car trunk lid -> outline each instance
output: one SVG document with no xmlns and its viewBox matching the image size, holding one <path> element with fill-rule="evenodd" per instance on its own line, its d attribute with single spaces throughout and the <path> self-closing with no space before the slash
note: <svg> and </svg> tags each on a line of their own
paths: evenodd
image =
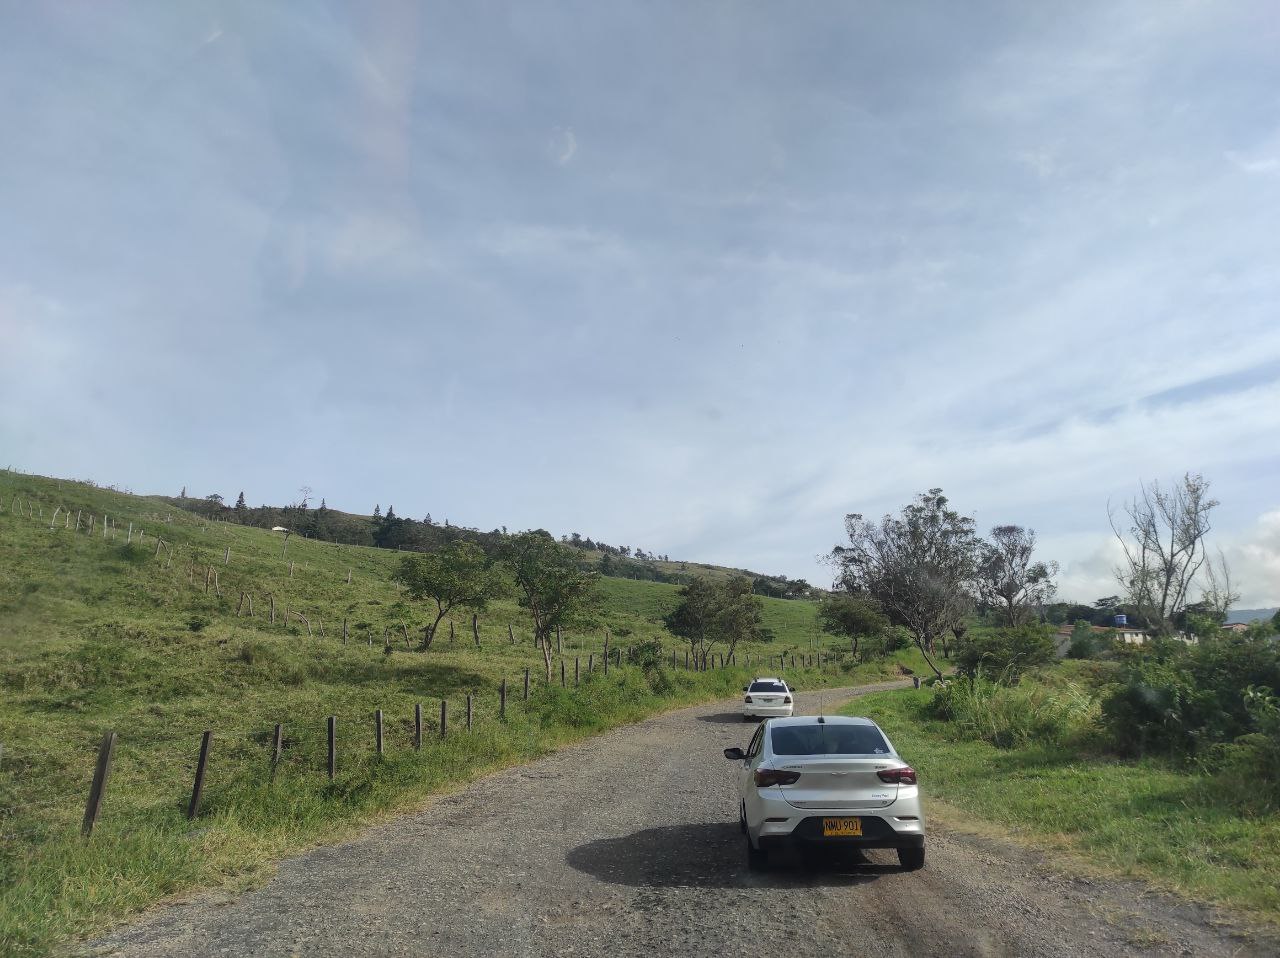
<svg viewBox="0 0 1280 958">
<path fill-rule="evenodd" d="M 807 809 L 850 809 L 887 807 L 896 800 L 898 784 L 881 781 L 877 773 L 886 769 L 902 767 L 902 761 L 877 757 L 841 757 L 821 756 L 815 757 L 781 756 L 775 764 L 777 768 L 801 773 L 795 784 L 775 786 L 792 807 Z"/>
</svg>

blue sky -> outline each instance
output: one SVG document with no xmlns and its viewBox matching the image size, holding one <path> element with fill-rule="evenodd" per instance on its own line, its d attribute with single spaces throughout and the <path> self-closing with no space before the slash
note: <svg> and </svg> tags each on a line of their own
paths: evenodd
<svg viewBox="0 0 1280 958">
<path fill-rule="evenodd" d="M 140 492 L 245 493 L 251 503 L 290 501 L 305 484 L 334 507 L 367 512 L 375 505 L 484 528 L 540 526 L 691 558 L 827 580 L 815 557 L 837 542 L 845 512 L 882 513 L 937 485 L 981 523 L 1029 524 L 1063 568 L 1063 594 L 1088 600 L 1113 591 L 1106 511 L 1145 480 L 1203 471 L 1221 500 L 1214 537 L 1232 561 L 1247 604 L 1280 604 L 1280 23 L 1271 4 L 535 3 L 498 4 L 3 4 L 0 14 L 0 459 L 27 470 L 119 484 Z"/>
</svg>

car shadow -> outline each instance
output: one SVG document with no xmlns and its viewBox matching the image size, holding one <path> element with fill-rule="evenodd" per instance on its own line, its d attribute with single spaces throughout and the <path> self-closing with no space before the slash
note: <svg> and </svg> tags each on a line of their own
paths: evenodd
<svg viewBox="0 0 1280 958">
<path fill-rule="evenodd" d="M 648 828 L 623 836 L 596 840 L 575 847 L 565 858 L 570 867 L 607 883 L 637 887 L 702 887 L 706 888 L 847 886 L 871 882 L 881 875 L 901 872 L 900 866 L 871 862 L 855 849 L 831 849 L 803 857 L 773 854 L 768 870 L 752 871 L 747 867 L 745 839 L 736 823 L 714 822 Z"/>
<path fill-rule="evenodd" d="M 732 712 L 730 713 L 718 713 L 702 715 L 697 716 L 699 721 L 715 724 L 728 724 L 742 726 L 749 728 L 756 720 L 752 722 L 745 721 L 740 712 Z"/>
</svg>

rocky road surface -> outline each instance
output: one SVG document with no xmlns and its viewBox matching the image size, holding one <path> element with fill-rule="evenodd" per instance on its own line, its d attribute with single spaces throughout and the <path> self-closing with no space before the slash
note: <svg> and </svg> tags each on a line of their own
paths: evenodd
<svg viewBox="0 0 1280 958">
<path fill-rule="evenodd" d="M 989 956 L 1280 955 L 1280 941 L 1234 924 L 1219 912 L 1153 892 L 1140 883 L 1075 879 L 1049 860 L 1011 844 L 931 830 L 925 870 L 904 874 L 891 851 L 808 864 L 781 862 L 763 874 L 747 872 L 730 765 L 721 749 L 746 744 L 753 726 L 741 721 L 732 702 L 677 711 L 572 746 L 533 764 L 495 774 L 346 844 L 317 849 L 283 862 L 269 884 L 234 900 L 210 894 L 156 910 L 139 923 L 77 949 L 81 954 L 135 956 L 290 956 L 413 955 L 464 958 L 483 956 L 819 956 Z M 851 697 L 887 686 L 822 692 L 824 712 Z M 804 711 L 816 711 L 819 693 L 807 693 L 797 701 Z"/>
</svg>

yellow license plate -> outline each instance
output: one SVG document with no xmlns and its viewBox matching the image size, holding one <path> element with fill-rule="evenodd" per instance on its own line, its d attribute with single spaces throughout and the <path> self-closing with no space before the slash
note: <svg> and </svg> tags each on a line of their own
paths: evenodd
<svg viewBox="0 0 1280 958">
<path fill-rule="evenodd" d="M 824 837 L 857 837 L 862 835 L 862 827 L 860 818 L 854 817 L 842 817 L 838 818 L 823 818 L 823 831 Z"/>
</svg>

